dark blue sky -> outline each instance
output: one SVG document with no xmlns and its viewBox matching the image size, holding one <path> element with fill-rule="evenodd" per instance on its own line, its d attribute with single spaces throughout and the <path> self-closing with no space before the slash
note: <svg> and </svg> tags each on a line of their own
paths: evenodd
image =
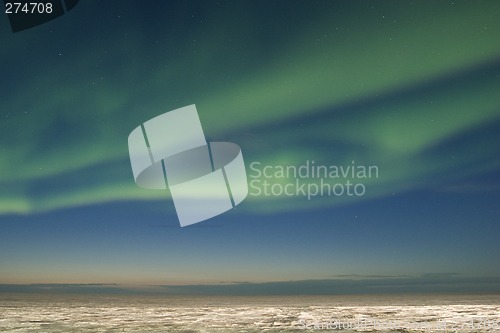
<svg viewBox="0 0 500 333">
<path fill-rule="evenodd" d="M 430 274 L 469 278 L 499 278 L 500 192 L 500 43 L 500 5 L 496 1 L 424 3 L 403 2 L 292 1 L 154 2 L 147 6 L 135 1 L 94 1 L 83 1 L 69 13 L 53 21 L 25 31 L 12 34 L 5 15 L 0 21 L 0 284 L 51 283 L 112 283 L 142 285 L 162 285 L 289 281 L 314 279 L 424 277 Z M 139 189 L 134 182 L 127 150 L 127 135 L 141 123 L 161 113 L 195 103 L 205 133 L 210 141 L 232 141 L 241 147 L 250 181 L 252 163 L 273 166 L 301 166 L 308 161 L 327 166 L 378 166 L 379 176 L 368 179 L 326 179 L 330 183 L 350 181 L 362 183 L 367 193 L 361 196 L 277 196 L 251 195 L 235 209 L 197 225 L 180 228 L 169 192 Z M 296 179 L 271 177 L 268 181 L 282 187 Z M 306 185 L 320 181 L 305 178 Z"/>
</svg>

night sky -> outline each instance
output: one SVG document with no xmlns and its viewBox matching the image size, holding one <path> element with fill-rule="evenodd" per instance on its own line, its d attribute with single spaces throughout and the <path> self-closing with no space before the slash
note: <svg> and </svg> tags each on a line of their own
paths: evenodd
<svg viewBox="0 0 500 333">
<path fill-rule="evenodd" d="M 138 1 L 82 0 L 72 11 L 48 23 L 12 34 L 6 14 L 0 17 L 0 284 L 116 283 L 130 285 L 179 285 L 316 280 L 411 279 L 412 283 L 439 276 L 444 284 L 460 278 L 478 282 L 500 277 L 500 1 L 488 1 Z M 378 167 L 378 177 L 362 180 L 367 192 L 361 196 L 268 196 L 251 194 L 233 210 L 193 226 L 181 228 L 169 192 L 141 189 L 134 183 L 126 141 L 131 130 L 159 114 L 195 103 L 208 141 L 232 141 L 241 147 L 249 181 L 255 178 L 249 164 L 301 166 L 307 161 L 326 166 L 372 165 Z M 291 181 L 272 177 L 274 184 Z"/>
</svg>

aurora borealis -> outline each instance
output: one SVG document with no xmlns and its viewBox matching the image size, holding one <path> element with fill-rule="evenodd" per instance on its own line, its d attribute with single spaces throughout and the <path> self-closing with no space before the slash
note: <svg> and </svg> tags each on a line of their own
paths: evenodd
<svg viewBox="0 0 500 333">
<path fill-rule="evenodd" d="M 499 278 L 500 160 L 500 3 L 494 1 L 268 1 L 156 1 L 145 6 L 137 1 L 82 1 L 70 13 L 41 26 L 14 34 L 9 30 L 7 16 L 0 18 L 0 283 L 94 283 L 171 284 L 290 281 L 351 276 L 417 277 L 429 274 L 452 274 L 482 278 Z M 300 165 L 310 160 L 323 165 L 377 165 L 380 176 L 366 181 L 366 196 L 315 198 L 250 196 L 233 211 L 189 228 L 180 229 L 168 191 L 142 190 L 133 181 L 127 147 L 127 136 L 137 125 L 161 113 L 195 103 L 208 140 L 235 142 L 241 147 L 247 169 L 255 160 L 264 165 Z"/>
</svg>

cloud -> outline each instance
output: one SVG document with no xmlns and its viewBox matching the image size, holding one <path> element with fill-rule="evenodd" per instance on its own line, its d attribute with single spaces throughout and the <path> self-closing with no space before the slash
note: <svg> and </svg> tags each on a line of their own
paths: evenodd
<svg viewBox="0 0 500 333">
<path fill-rule="evenodd" d="M 394 277 L 354 275 L 354 278 L 345 278 L 318 280 L 285 281 L 260 283 L 241 282 L 212 284 L 187 285 L 141 286 L 127 286 L 111 284 L 43 284 L 19 285 L 0 285 L 0 292 L 41 292 L 64 293 L 116 294 L 139 293 L 160 295 L 162 294 L 203 295 L 334 295 L 367 294 L 435 293 L 500 293 L 500 277 L 467 277 L 452 273 L 430 273 L 417 277 Z"/>
<path fill-rule="evenodd" d="M 339 274 L 341 275 L 336 275 L 332 276 L 335 278 L 344 279 L 380 279 L 399 278 L 407 278 L 410 276 L 396 275 L 371 275 L 351 274 Z"/>
<path fill-rule="evenodd" d="M 31 284 L 27 285 L 15 284 L 0 284 L 0 292 L 17 293 L 57 293 L 61 294 L 66 293 L 72 293 L 93 294 L 97 293 L 112 294 L 118 294 L 131 293 L 131 291 L 126 289 L 121 286 L 114 284 L 99 284 Z"/>
<path fill-rule="evenodd" d="M 344 278 L 324 280 L 312 280 L 277 282 L 209 285 L 165 286 L 169 293 L 190 294 L 225 294 L 258 295 L 324 295 L 347 294 L 375 294 L 398 293 L 437 293 L 500 292 L 500 277 L 461 277 L 454 274 L 443 273 L 445 274 L 431 274 L 418 277 L 384 277 Z"/>
</svg>

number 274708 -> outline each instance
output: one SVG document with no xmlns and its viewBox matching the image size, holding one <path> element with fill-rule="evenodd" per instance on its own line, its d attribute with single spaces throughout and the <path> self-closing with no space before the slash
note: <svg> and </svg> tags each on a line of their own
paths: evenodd
<svg viewBox="0 0 500 333">
<path fill-rule="evenodd" d="M 24 3 L 18 2 L 5 2 L 5 13 L 8 14 L 51 14 L 53 10 L 53 6 L 51 2 L 46 3 L 40 2 L 29 2 L 31 3 L 23 2 Z"/>
</svg>

